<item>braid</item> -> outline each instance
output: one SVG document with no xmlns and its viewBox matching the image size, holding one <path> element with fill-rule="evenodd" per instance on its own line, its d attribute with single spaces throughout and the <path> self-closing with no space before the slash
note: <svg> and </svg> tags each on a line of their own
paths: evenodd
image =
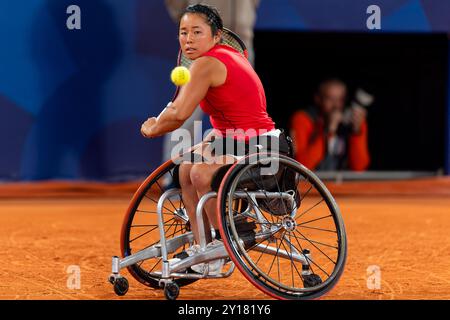
<svg viewBox="0 0 450 320">
<path fill-rule="evenodd" d="M 208 24 L 211 28 L 212 32 L 213 35 L 217 35 L 217 34 L 219 30 L 223 30 L 223 21 L 217 9 L 214 7 L 208 5 L 202 4 L 194 4 L 196 5 L 191 5 L 187 7 L 184 11 L 182 15 L 183 16 L 188 13 L 193 13 L 200 14 L 204 15 Z"/>
</svg>

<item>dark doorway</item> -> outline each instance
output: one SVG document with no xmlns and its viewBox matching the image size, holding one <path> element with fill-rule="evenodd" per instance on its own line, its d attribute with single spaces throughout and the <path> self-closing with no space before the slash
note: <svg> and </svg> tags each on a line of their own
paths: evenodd
<svg viewBox="0 0 450 320">
<path fill-rule="evenodd" d="M 268 109 L 278 126 L 289 127 L 289 116 L 295 111 L 311 105 L 315 88 L 322 79 L 329 77 L 339 77 L 349 85 L 350 98 L 357 87 L 361 87 L 375 95 L 375 102 L 369 109 L 368 121 L 369 125 L 369 146 L 372 160 L 369 170 L 407 170 L 436 171 L 444 166 L 448 45 L 448 40 L 446 34 L 379 34 L 276 32 L 260 32 L 255 34 L 256 69 L 265 86 L 268 102 Z"/>
</svg>

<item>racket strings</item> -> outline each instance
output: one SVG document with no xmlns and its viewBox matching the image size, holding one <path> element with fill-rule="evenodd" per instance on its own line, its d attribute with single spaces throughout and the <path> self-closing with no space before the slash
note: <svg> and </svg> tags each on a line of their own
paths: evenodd
<svg viewBox="0 0 450 320">
<path fill-rule="evenodd" d="M 245 56 L 245 52 L 246 50 L 241 44 L 235 37 L 235 36 L 225 31 L 222 37 L 221 44 L 227 45 L 233 48 L 238 51 L 244 56 Z"/>
<path fill-rule="evenodd" d="M 220 44 L 226 45 L 231 47 L 238 51 L 239 52 L 245 57 L 246 57 L 246 49 L 242 44 L 236 37 L 238 37 L 231 33 L 226 30 L 224 30 L 222 36 L 222 38 Z M 181 58 L 179 62 L 179 65 L 185 67 L 189 69 L 193 62 L 193 61 L 188 58 L 183 54 L 181 54 Z"/>
</svg>

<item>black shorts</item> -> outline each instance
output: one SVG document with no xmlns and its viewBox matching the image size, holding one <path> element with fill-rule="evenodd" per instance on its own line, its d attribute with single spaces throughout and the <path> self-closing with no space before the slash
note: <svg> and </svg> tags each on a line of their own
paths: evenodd
<svg viewBox="0 0 450 320">
<path fill-rule="evenodd" d="M 290 137 L 285 134 L 284 130 L 280 129 L 280 133 L 278 137 L 270 135 L 262 135 L 252 138 L 247 142 L 230 138 L 222 138 L 214 137 L 210 142 L 210 147 L 214 156 L 231 155 L 237 157 L 242 157 L 251 153 L 264 152 L 274 152 L 292 157 L 292 141 Z"/>
</svg>

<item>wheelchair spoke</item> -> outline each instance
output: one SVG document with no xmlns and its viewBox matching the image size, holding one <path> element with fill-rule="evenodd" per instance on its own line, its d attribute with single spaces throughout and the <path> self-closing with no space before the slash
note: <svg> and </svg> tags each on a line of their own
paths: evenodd
<svg viewBox="0 0 450 320">
<path fill-rule="evenodd" d="M 312 229 L 320 231 L 328 232 L 333 233 L 337 233 L 337 231 L 335 230 L 324 229 L 320 228 L 307 226 L 301 225 L 297 225 L 298 227 Z"/>
<path fill-rule="evenodd" d="M 329 217 L 332 217 L 331 213 L 330 215 L 325 216 L 318 218 L 307 221 L 300 224 L 298 224 L 298 226 L 302 226 L 309 223 L 325 219 Z M 300 217 L 296 218 L 297 219 Z"/>
<path fill-rule="evenodd" d="M 170 203 L 175 211 L 176 209 L 177 211 L 177 208 L 173 203 L 170 198 L 167 198 L 167 199 Z M 165 191 L 160 185 L 158 181 L 156 181 L 156 182 L 157 185 L 164 194 Z"/>
<path fill-rule="evenodd" d="M 130 243 L 138 239 L 151 232 L 158 228 L 158 226 L 154 227 L 150 230 L 149 230 L 142 234 L 136 237 L 129 241 Z"/>
<path fill-rule="evenodd" d="M 156 211 L 152 211 L 142 210 L 137 209 L 136 212 L 142 213 L 146 213 L 157 214 L 157 212 Z"/>
<path fill-rule="evenodd" d="M 265 252 L 270 243 L 268 241 L 267 244 L 263 251 L 260 253 L 259 257 L 256 262 L 255 264 L 256 266 Z"/>
<path fill-rule="evenodd" d="M 291 273 L 292 283 L 292 287 L 295 287 L 295 283 L 293 270 L 292 265 L 292 259 L 291 260 Z M 291 258 L 292 256 L 292 245 L 291 241 L 289 240 L 291 254 Z M 289 239 L 290 239 L 290 235 L 289 234 Z"/>
<path fill-rule="evenodd" d="M 181 227 L 180 230 L 177 231 L 178 226 L 179 228 L 180 222 L 177 221 L 176 223 L 175 230 L 171 235 L 167 236 L 167 238 L 172 238 L 177 234 L 183 231 L 185 230 Z M 169 231 L 170 227 L 169 227 L 165 233 Z"/>
<path fill-rule="evenodd" d="M 130 228 L 134 228 L 145 227 L 153 227 L 157 226 L 155 227 L 159 226 L 154 224 L 151 224 L 147 225 L 131 225 Z"/>
<path fill-rule="evenodd" d="M 140 209 L 136 210 L 136 212 L 145 213 L 157 214 L 159 213 L 155 211 L 139 210 Z M 163 215 L 177 216 L 175 214 L 169 211 L 170 212 L 162 212 Z M 168 209 L 164 207 L 166 210 Z"/>
<path fill-rule="evenodd" d="M 180 222 L 177 222 L 177 224 L 175 228 L 175 231 L 169 236 L 168 237 L 168 238 L 172 238 L 177 234 L 184 231 L 184 228 Z M 179 227 L 180 229 L 177 232 L 177 230 Z"/>
<path fill-rule="evenodd" d="M 291 260 L 292 254 L 292 246 L 290 246 L 291 250 L 291 255 L 289 255 L 289 253 L 286 249 L 286 253 L 287 253 L 289 258 L 291 262 L 290 265 L 291 273 L 291 277 L 292 287 L 295 287 L 294 275 L 292 263 L 292 258 Z M 286 230 L 283 234 L 282 239 L 285 238 Z M 281 245 L 281 240 L 280 243 Z"/>
<path fill-rule="evenodd" d="M 327 244 L 313 240 L 310 239 L 305 237 L 302 233 L 296 230 L 294 230 L 298 233 L 303 237 L 305 238 L 299 238 L 299 239 L 308 241 L 309 242 L 314 243 L 331 248 L 338 250 L 337 249 L 339 248 L 328 244 Z"/>
<path fill-rule="evenodd" d="M 306 198 L 310 191 L 312 190 L 313 186 L 310 182 L 309 181 L 308 179 L 307 179 L 303 181 L 308 181 L 308 183 L 310 183 L 310 186 L 308 190 L 307 189 L 306 193 L 303 194 L 303 197 L 300 192 L 301 198 L 302 200 Z M 298 188 L 298 183 L 297 185 L 297 190 Z M 300 181 L 299 182 L 300 184 Z"/>
<path fill-rule="evenodd" d="M 281 282 L 280 277 L 280 267 L 279 258 L 277 254 L 277 259 L 278 273 L 278 282 L 280 283 Z"/>
<path fill-rule="evenodd" d="M 156 225 L 156 226 L 142 234 L 136 237 L 129 241 L 130 243 L 134 241 L 151 232 L 158 228 L 158 225 Z M 166 221 L 164 225 L 166 225 L 171 221 L 175 219 L 173 218 L 169 219 L 171 220 Z M 171 225 L 172 226 L 174 222 L 169 226 L 169 229 Z"/>
<path fill-rule="evenodd" d="M 280 260 L 278 256 L 279 255 L 276 255 L 277 259 L 278 279 L 278 283 L 280 283 L 281 282 L 280 277 Z M 278 240 L 276 240 L 275 243 L 276 246 L 278 244 Z"/>
<path fill-rule="evenodd" d="M 185 232 L 184 228 L 181 227 L 180 229 L 172 234 L 171 237 L 173 237 L 179 233 L 183 232 L 184 230 Z"/>
<path fill-rule="evenodd" d="M 246 192 L 248 191 L 244 189 L 243 191 L 245 192 L 248 198 L 252 202 L 255 207 L 259 209 L 259 207 L 255 202 L 250 196 L 248 192 Z M 265 215 L 264 215 L 263 211 L 260 210 L 261 213 L 264 218 L 264 220 L 265 218 L 268 223 L 269 221 Z M 273 218 L 272 219 L 272 223 L 274 223 Z"/>
<path fill-rule="evenodd" d="M 152 269 L 147 272 L 150 273 L 159 265 L 162 260 L 162 258 L 159 258 L 157 262 L 152 268 Z"/>
<path fill-rule="evenodd" d="M 151 198 L 146 194 L 145 193 L 145 197 L 150 200 L 156 204 L 158 204 L 158 201 L 155 200 Z M 171 209 L 169 209 L 165 206 L 163 204 L 163 208 L 169 212 L 171 212 Z"/>
<path fill-rule="evenodd" d="M 273 279 L 278 279 L 278 284 L 273 283 L 279 288 L 281 288 L 282 281 L 281 272 L 282 271 L 280 263 L 280 258 L 279 253 L 282 245 L 290 260 L 291 278 L 292 287 L 295 287 L 295 274 L 297 274 L 301 279 L 303 281 L 301 274 L 293 259 L 292 249 L 296 247 L 290 243 L 286 238 L 286 232 L 285 230 L 280 239 L 276 239 L 276 245 L 275 243 L 276 250 L 275 254 L 269 254 L 274 256 L 272 260 L 271 260 L 269 268 L 267 272 L 266 271 L 267 276 Z M 250 271 L 253 272 L 258 265 L 261 259 L 261 257 L 265 254 L 268 247 L 270 243 L 268 242 L 263 250 L 259 255 L 256 261 Z M 275 278 L 271 276 L 272 269 L 274 268 L 275 261 L 276 259 L 277 269 Z M 289 243 L 290 249 L 287 249 L 283 239 L 289 242 Z M 266 279 L 262 280 L 267 283 L 269 281 Z M 258 272 L 257 276 L 259 277 L 262 275 Z"/>
<path fill-rule="evenodd" d="M 179 224 L 178 220 L 175 225 L 174 232 L 169 236 L 168 237 L 168 238 L 172 238 L 174 235 L 175 234 L 177 233 L 177 229 L 179 225 Z"/>
<path fill-rule="evenodd" d="M 307 263 L 309 268 L 310 268 L 313 273 L 315 273 L 313 268 L 311 264 L 309 263 L 311 262 L 315 264 L 315 262 L 313 261 L 304 254 L 303 255 L 303 249 L 299 241 L 295 235 L 296 234 L 294 234 L 290 232 L 290 235 L 294 236 L 294 238 L 299 246 L 301 251 L 299 252 L 302 252 L 302 254 L 306 260 Z M 298 251 L 297 247 L 296 250 Z"/>
<path fill-rule="evenodd" d="M 260 211 L 262 215 L 264 218 L 265 220 L 266 218 L 267 223 L 270 223 L 266 216 L 260 208 Z M 269 217 L 270 215 L 272 221 L 271 223 L 272 225 L 276 225 L 277 223 L 274 221 L 273 216 L 274 215 L 269 214 Z"/>
<path fill-rule="evenodd" d="M 305 255 L 304 256 L 305 258 L 311 262 L 324 273 L 329 277 L 330 275 L 314 261 L 310 259 Z M 298 239 L 297 238 L 294 233 L 291 233 L 294 237 L 294 238 Z M 308 264 L 311 268 L 312 272 L 313 271 L 312 266 L 309 264 Z M 304 252 L 303 251 L 301 247 L 299 243 L 299 245 L 302 251 L 300 252 Z M 294 247 L 297 251 L 298 251 L 298 249 Z M 297 241 L 298 243 L 298 240 Z"/>
<path fill-rule="evenodd" d="M 258 206 L 250 196 L 247 190 L 246 189 L 242 189 L 246 194 L 248 198 L 253 204 L 254 206 L 259 208 Z"/>
<path fill-rule="evenodd" d="M 171 224 L 167 229 L 164 229 L 164 234 L 167 234 L 169 231 L 173 226 L 173 225 L 177 223 L 177 220 L 174 220 Z"/>
<path fill-rule="evenodd" d="M 270 272 L 277 256 L 282 243 L 282 241 L 280 241 L 280 245 L 278 247 L 278 239 L 276 242 L 276 247 L 277 249 L 271 264 L 268 273 L 267 271 L 267 275 L 270 275 Z"/>
<path fill-rule="evenodd" d="M 179 194 L 180 198 L 180 205 L 178 209 L 179 210 L 181 210 L 182 206 L 184 207 L 184 204 L 182 198 L 182 194 L 181 189 Z M 173 171 L 175 170 L 170 170 L 169 173 L 171 177 L 171 181 L 173 182 L 174 180 L 174 176 Z"/>
<path fill-rule="evenodd" d="M 312 190 L 313 186 L 307 177 L 306 178 L 301 175 L 297 173 L 298 177 L 297 179 L 296 177 L 296 182 L 295 191 L 296 189 L 299 193 L 299 199 L 300 203 L 305 199 L 311 190 Z M 299 189 L 299 184 L 303 181 L 305 181 L 309 183 L 310 185 L 309 189 L 302 195 L 301 189 Z"/>
<path fill-rule="evenodd" d="M 156 242 L 154 242 L 151 244 L 147 246 L 140 250 L 143 250 L 151 247 L 160 242 L 159 238 Z M 166 234 L 170 229 L 173 225 L 174 224 L 176 223 L 176 220 L 174 221 L 169 225 L 167 229 L 164 229 L 164 233 Z M 172 218 L 166 222 L 165 226 L 167 226 L 170 221 L 174 220 L 174 218 Z M 152 232 L 154 230 L 153 228 Z"/>
<path fill-rule="evenodd" d="M 292 266 L 293 265 L 297 273 L 300 277 L 301 279 L 302 277 L 297 268 L 297 267 L 294 262 L 292 256 L 292 247 L 291 250 L 291 254 L 289 254 L 289 252 L 283 242 L 283 240 L 281 240 L 281 242 L 291 262 L 291 268 Z M 283 236 L 284 238 L 284 233 Z M 292 273 L 293 275 L 293 272 Z"/>
<path fill-rule="evenodd" d="M 309 212 L 316 207 L 325 200 L 324 199 L 323 197 L 320 201 L 319 201 L 313 206 L 304 212 L 299 215 L 296 219 L 300 218 L 301 217 L 307 213 Z"/>
<path fill-rule="evenodd" d="M 286 204 L 285 206 L 285 202 L 282 198 L 282 193 L 280 189 L 279 182 L 278 184 L 278 179 L 274 179 L 275 181 L 280 195 L 280 199 L 282 203 L 286 214 L 288 214 Z M 291 210 L 292 212 L 292 207 Z"/>
<path fill-rule="evenodd" d="M 327 244 L 323 244 L 323 243 L 312 240 L 311 240 L 307 238 L 300 232 L 296 230 L 294 231 L 298 233 L 304 238 L 298 238 L 301 240 L 305 240 L 309 242 L 310 243 L 325 256 L 334 264 L 336 265 L 336 262 L 333 260 L 325 253 L 318 247 L 314 244 L 316 243 L 320 245 L 321 245 L 333 248 L 337 250 L 338 250 L 338 247 L 335 247 Z"/>
</svg>

